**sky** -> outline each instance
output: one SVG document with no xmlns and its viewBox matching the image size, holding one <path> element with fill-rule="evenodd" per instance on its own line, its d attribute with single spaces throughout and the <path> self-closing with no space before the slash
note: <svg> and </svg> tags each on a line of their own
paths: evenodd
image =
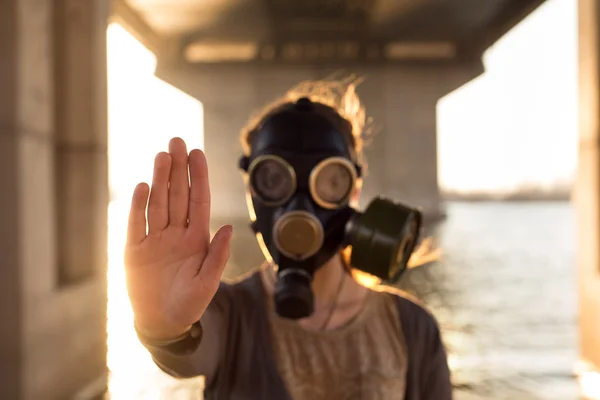
<svg viewBox="0 0 600 400">
<path fill-rule="evenodd" d="M 446 189 L 465 191 L 501 191 L 527 184 L 550 185 L 572 179 L 576 168 L 577 150 L 577 39 L 576 0 L 547 0 L 545 4 L 488 50 L 484 57 L 485 73 L 442 99 L 438 102 L 438 168 L 440 185 Z M 128 197 L 137 182 L 151 180 L 153 158 L 157 151 L 166 150 L 169 138 L 176 135 L 184 138 L 190 147 L 203 148 L 203 112 L 201 103 L 152 75 L 156 64 L 154 55 L 119 26 L 112 23 L 108 31 L 109 121 L 110 178 L 113 197 Z"/>
<path fill-rule="evenodd" d="M 203 148 L 203 108 L 201 103 L 178 89 L 155 77 L 156 56 L 135 39 L 122 26 L 112 23 L 107 30 L 108 86 L 109 173 L 112 196 L 120 198 L 130 196 L 136 184 L 140 182 L 151 182 L 154 156 L 160 151 L 166 151 L 169 139 L 174 136 L 182 137 L 190 148 Z"/>
<path fill-rule="evenodd" d="M 440 185 L 448 189 L 466 191 L 494 191 L 509 190 L 523 184 L 547 185 L 572 180 L 576 169 L 577 153 L 577 29 L 576 0 L 546 0 L 548 1 L 488 50 L 484 57 L 486 73 L 440 100 L 438 104 L 438 168 Z"/>
</svg>

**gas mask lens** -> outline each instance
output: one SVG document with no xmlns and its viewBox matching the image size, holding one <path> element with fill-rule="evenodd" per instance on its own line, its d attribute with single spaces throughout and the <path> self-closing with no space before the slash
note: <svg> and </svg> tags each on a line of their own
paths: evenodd
<svg viewBox="0 0 600 400">
<path fill-rule="evenodd" d="M 330 157 L 320 162 L 311 170 L 308 183 L 311 195 L 316 204 L 327 209 L 334 209 L 348 203 L 357 181 L 357 172 L 355 167 L 348 159 L 341 157 Z M 265 204 L 271 206 L 278 206 L 286 203 L 296 193 L 297 179 L 294 168 L 283 158 L 273 155 L 264 155 L 256 158 L 251 164 L 248 170 L 249 181 L 252 192 Z"/>
<path fill-rule="evenodd" d="M 340 157 L 331 157 L 320 162 L 312 171 L 310 177 L 310 191 L 313 198 L 317 204 L 324 208 L 331 209 L 337 208 L 347 203 L 351 196 L 357 180 L 357 173 L 353 164 L 347 159 Z"/>
<path fill-rule="evenodd" d="M 296 190 L 296 178 L 294 170 L 283 158 L 272 155 L 258 156 L 252 163 L 249 168 L 249 181 L 251 189 L 260 200 L 266 204 L 271 206 L 275 206 L 283 204 L 289 200 Z"/>
</svg>

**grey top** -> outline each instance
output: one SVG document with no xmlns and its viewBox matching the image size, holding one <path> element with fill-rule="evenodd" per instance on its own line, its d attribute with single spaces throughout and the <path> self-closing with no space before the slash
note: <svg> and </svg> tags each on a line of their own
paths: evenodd
<svg viewBox="0 0 600 400">
<path fill-rule="evenodd" d="M 156 363 L 162 370 L 175 377 L 187 378 L 202 375 L 206 377 L 205 399 L 210 400 L 292 400 L 278 371 L 272 346 L 265 291 L 259 273 L 255 272 L 237 283 L 231 284 L 223 282 L 201 321 L 204 333 L 202 339 L 196 348 L 183 352 L 170 351 L 163 348 L 146 345 Z M 435 320 L 421 305 L 405 296 L 395 295 L 407 352 L 406 389 L 404 394 L 399 394 L 398 399 L 411 400 L 452 400 L 452 390 L 445 349 L 441 341 L 439 329 Z M 217 364 L 217 371 L 212 371 Z"/>
</svg>

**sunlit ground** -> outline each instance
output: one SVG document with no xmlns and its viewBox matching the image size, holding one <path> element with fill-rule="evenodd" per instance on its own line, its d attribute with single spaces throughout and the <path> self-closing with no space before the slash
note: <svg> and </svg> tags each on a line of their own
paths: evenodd
<svg viewBox="0 0 600 400">
<path fill-rule="evenodd" d="M 590 400 L 600 400 L 600 373 L 591 371 L 585 373 L 581 376 L 579 380 L 584 398 Z"/>
<path fill-rule="evenodd" d="M 592 370 L 590 365 L 584 362 L 580 362 L 575 367 L 575 372 L 578 377 L 578 379 L 581 389 L 581 393 L 583 397 L 587 400 L 600 400 L 600 373 L 596 371 Z"/>
</svg>

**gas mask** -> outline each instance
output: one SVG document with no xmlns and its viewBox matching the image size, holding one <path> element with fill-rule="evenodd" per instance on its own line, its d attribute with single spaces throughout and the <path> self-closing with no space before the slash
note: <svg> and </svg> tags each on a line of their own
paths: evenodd
<svg viewBox="0 0 600 400">
<path fill-rule="evenodd" d="M 252 221 L 251 225 L 266 258 L 278 267 L 274 301 L 277 314 L 286 318 L 297 319 L 311 316 L 314 306 L 311 285 L 315 272 L 335 255 L 347 246 L 351 246 L 350 266 L 389 282 L 396 281 L 404 270 L 416 245 L 421 226 L 421 212 L 380 197 L 374 199 L 363 213 L 350 206 L 352 197 L 361 183 L 362 171 L 354 151 L 353 139 L 350 125 L 330 108 L 304 98 L 279 108 L 263 119 L 261 124 L 249 135 L 250 155 L 241 158 L 239 167 L 244 171 L 248 190 L 248 205 Z"/>
</svg>

